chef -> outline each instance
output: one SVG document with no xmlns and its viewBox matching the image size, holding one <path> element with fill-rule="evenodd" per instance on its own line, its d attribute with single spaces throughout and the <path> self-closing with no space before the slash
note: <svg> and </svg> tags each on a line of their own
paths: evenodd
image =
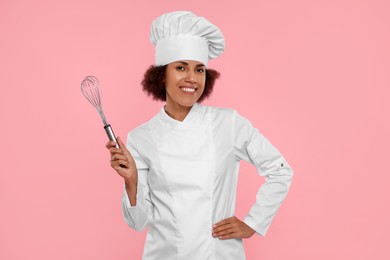
<svg viewBox="0 0 390 260">
<path fill-rule="evenodd" d="M 126 147 L 118 136 L 119 149 L 114 142 L 108 142 L 106 146 L 110 151 L 112 168 L 124 179 L 125 186 L 122 202 L 124 218 L 129 226 L 139 231 L 149 227 L 144 248 L 143 260 L 244 260 L 245 254 L 242 239 L 251 237 L 255 233 L 264 236 L 289 189 L 293 173 L 288 163 L 278 150 L 244 117 L 234 110 L 199 105 L 201 101 L 210 96 L 215 80 L 220 74 L 208 67 L 208 61 L 219 56 L 224 51 L 224 38 L 220 30 L 206 19 L 185 10 L 164 14 L 153 21 L 149 38 L 156 47 L 156 62 L 145 74 L 142 84 L 146 93 L 155 99 L 164 101 L 165 105 L 161 109 L 152 119 L 136 128 L 128 134 Z M 260 175 L 265 177 L 265 181 L 258 191 L 255 202 L 243 220 L 238 219 L 235 215 L 236 191 L 240 160 L 244 160 L 254 165 Z"/>
</svg>

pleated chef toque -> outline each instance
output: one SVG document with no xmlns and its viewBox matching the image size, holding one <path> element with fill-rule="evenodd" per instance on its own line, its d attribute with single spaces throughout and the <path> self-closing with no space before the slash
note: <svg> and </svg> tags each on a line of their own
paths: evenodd
<svg viewBox="0 0 390 260">
<path fill-rule="evenodd" d="M 194 13 L 187 11 L 178 11 L 164 14 L 154 20 L 151 26 L 150 37 L 151 42 L 156 46 L 156 65 L 166 65 L 172 62 L 180 60 L 193 60 L 201 62 L 207 67 L 208 61 L 219 56 L 224 50 L 225 44 L 223 35 L 219 28 L 214 25 L 203 17 L 196 16 Z"/>
</svg>

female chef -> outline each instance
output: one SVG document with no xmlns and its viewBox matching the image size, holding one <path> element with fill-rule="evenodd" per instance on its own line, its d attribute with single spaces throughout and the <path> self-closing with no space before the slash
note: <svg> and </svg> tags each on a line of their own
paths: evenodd
<svg viewBox="0 0 390 260">
<path fill-rule="evenodd" d="M 149 121 L 136 128 L 128 134 L 126 147 L 118 136 L 119 148 L 115 148 L 115 143 L 109 141 L 106 146 L 110 150 L 112 167 L 124 179 L 125 187 L 122 201 L 124 218 L 129 226 L 137 230 L 149 227 L 144 249 L 143 260 L 170 260 L 174 259 L 191 260 L 215 259 L 220 260 L 241 260 L 246 258 L 241 238 L 249 238 L 255 233 L 265 236 L 275 214 L 286 196 L 292 177 L 292 170 L 283 156 L 249 121 L 234 110 L 202 106 L 198 103 L 210 94 L 219 72 L 208 69 L 208 61 L 220 55 L 224 49 L 224 38 L 220 30 L 206 19 L 190 12 L 178 11 L 160 16 L 152 23 L 150 37 L 156 48 L 156 63 L 146 71 L 142 84 L 145 91 L 155 99 L 165 101 L 165 106 Z M 260 175 L 265 176 L 266 180 L 257 193 L 256 201 L 243 221 L 235 217 L 235 209 L 236 189 L 240 159 L 254 164 Z"/>
</svg>

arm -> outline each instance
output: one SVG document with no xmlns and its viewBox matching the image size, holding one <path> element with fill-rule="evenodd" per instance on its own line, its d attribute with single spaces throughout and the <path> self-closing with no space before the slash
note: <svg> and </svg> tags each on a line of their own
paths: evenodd
<svg viewBox="0 0 390 260">
<path fill-rule="evenodd" d="M 138 174 L 138 178 L 136 196 L 135 204 L 133 204 L 131 200 L 131 196 L 129 196 L 128 187 L 125 181 L 125 189 L 122 200 L 122 209 L 125 220 L 127 224 L 135 230 L 140 231 L 144 229 L 149 223 L 151 217 L 153 206 L 150 197 L 148 181 L 147 177 L 149 169 L 148 165 L 143 159 L 137 147 L 130 134 L 129 133 L 127 140 L 127 147 L 133 156 L 135 161 Z"/>
<path fill-rule="evenodd" d="M 126 148 L 119 137 L 118 139 L 119 148 L 115 148 L 115 142 L 108 142 L 107 147 L 111 153 L 111 165 L 124 180 L 124 192 L 122 198 L 122 210 L 126 223 L 135 230 L 140 231 L 146 227 L 150 219 L 152 206 L 149 195 L 149 189 L 147 181 L 148 166 L 141 157 L 129 133 L 127 144 L 127 148 Z"/>
<path fill-rule="evenodd" d="M 293 172 L 288 163 L 279 151 L 246 119 L 237 114 L 235 118 L 234 128 L 235 132 L 233 137 L 236 154 L 237 159 L 247 161 L 254 165 L 261 176 L 265 176 L 265 182 L 258 191 L 256 197 L 256 201 L 243 221 L 259 234 L 264 236 L 266 233 L 272 221 L 288 192 L 292 180 Z"/>
<path fill-rule="evenodd" d="M 136 200 L 136 204 L 134 205 L 131 203 L 128 189 L 125 182 L 125 187 L 124 192 L 122 198 L 122 210 L 124 218 L 127 224 L 134 229 L 138 231 L 142 231 L 149 223 L 151 216 L 152 208 L 152 204 L 150 200 L 149 193 L 149 188 L 147 182 L 147 171 L 143 170 L 139 170 L 139 177 L 137 185 Z"/>
<path fill-rule="evenodd" d="M 213 236 L 220 239 L 243 238 L 249 238 L 256 232 L 264 236 L 268 229 L 275 214 L 286 196 L 290 185 L 293 172 L 284 158 L 276 148 L 263 136 L 251 124 L 248 120 L 242 117 L 235 112 L 233 119 L 232 144 L 233 142 L 235 156 L 237 160 L 245 160 L 256 166 L 259 174 L 266 177 L 266 181 L 260 188 L 256 197 L 256 201 L 243 221 L 234 216 L 223 220 L 213 225 Z"/>
</svg>

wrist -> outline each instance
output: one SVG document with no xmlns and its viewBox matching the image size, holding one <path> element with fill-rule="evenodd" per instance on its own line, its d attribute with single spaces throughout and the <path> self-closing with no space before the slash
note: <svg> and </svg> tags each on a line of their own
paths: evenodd
<svg viewBox="0 0 390 260">
<path fill-rule="evenodd" d="M 138 178 L 138 173 L 136 169 L 133 172 L 133 170 L 128 174 L 127 174 L 124 176 L 123 176 L 125 184 L 127 185 L 131 185 L 132 186 L 137 184 Z"/>
<path fill-rule="evenodd" d="M 124 178 L 124 180 L 126 188 L 128 188 L 132 187 L 137 186 L 137 178 L 133 177 L 128 177 L 130 178 Z"/>
<path fill-rule="evenodd" d="M 137 178 L 131 177 L 133 178 L 126 178 L 124 179 L 125 185 L 125 189 L 129 199 L 131 207 L 136 205 L 137 183 Z"/>
</svg>

